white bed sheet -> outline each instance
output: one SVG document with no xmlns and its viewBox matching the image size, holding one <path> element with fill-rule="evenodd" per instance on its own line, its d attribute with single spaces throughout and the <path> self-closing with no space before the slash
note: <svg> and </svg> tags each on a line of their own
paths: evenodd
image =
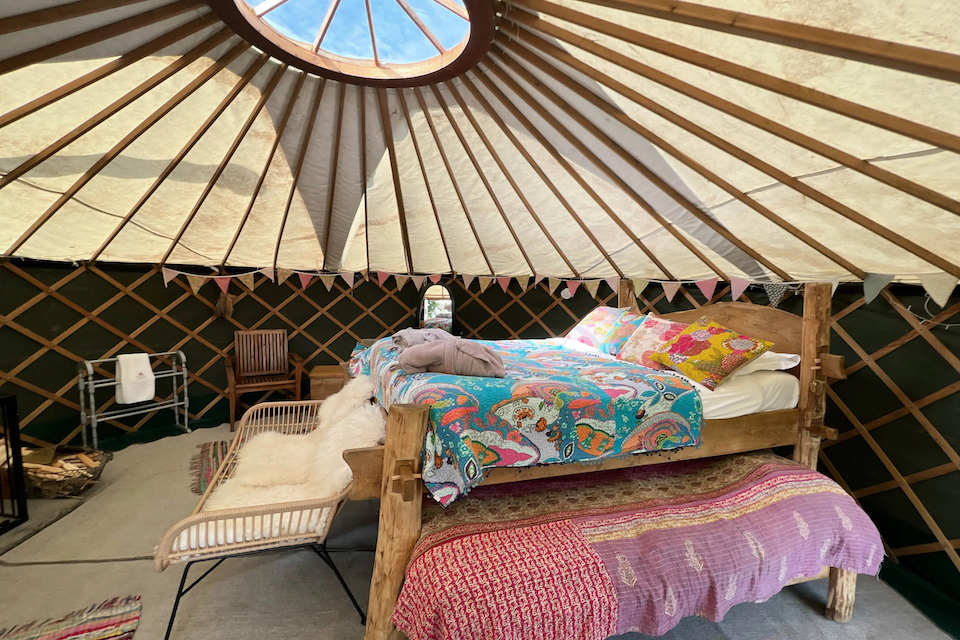
<svg viewBox="0 0 960 640">
<path fill-rule="evenodd" d="M 712 391 L 683 376 L 696 388 L 702 400 L 704 419 L 718 419 L 731 418 L 761 412 L 795 408 L 799 399 L 799 379 L 786 371 L 757 371 L 749 374 L 728 377 L 716 390 Z M 615 359 L 614 356 L 601 352 L 587 345 L 562 338 L 551 338 L 544 342 L 562 346 L 580 352 L 588 353 L 608 359 Z"/>
</svg>

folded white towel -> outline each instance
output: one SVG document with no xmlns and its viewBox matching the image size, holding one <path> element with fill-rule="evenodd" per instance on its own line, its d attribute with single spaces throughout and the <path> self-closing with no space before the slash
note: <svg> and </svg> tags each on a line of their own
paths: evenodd
<svg viewBox="0 0 960 640">
<path fill-rule="evenodd" d="M 118 355 L 116 373 L 118 384 L 116 388 L 116 399 L 119 404 L 129 404 L 153 400 L 155 396 L 155 379 L 148 354 L 144 353 Z"/>
</svg>

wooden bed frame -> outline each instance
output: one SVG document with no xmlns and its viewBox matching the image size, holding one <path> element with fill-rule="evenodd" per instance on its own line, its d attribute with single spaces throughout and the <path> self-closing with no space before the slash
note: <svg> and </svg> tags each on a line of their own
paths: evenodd
<svg viewBox="0 0 960 640">
<path fill-rule="evenodd" d="M 776 351 L 801 354 L 799 403 L 796 409 L 774 411 L 721 420 L 706 420 L 701 433 L 701 445 L 670 452 L 613 459 L 601 464 L 557 464 L 517 469 L 499 468 L 485 472 L 484 484 L 505 483 L 731 454 L 794 445 L 793 459 L 815 470 L 821 438 L 836 438 L 836 431 L 824 425 L 826 378 L 843 378 L 843 357 L 829 354 L 831 286 L 828 282 L 805 284 L 803 317 L 769 307 L 733 302 L 665 315 L 668 319 L 690 322 L 703 315 L 747 335 L 772 341 Z M 404 636 L 391 622 L 410 556 L 421 534 L 421 500 L 424 486 L 419 472 L 429 410 L 427 405 L 392 405 L 388 413 L 385 446 L 349 450 L 343 453 L 355 476 L 349 498 L 356 500 L 381 498 L 374 571 L 371 584 L 365 640 L 401 640 Z M 855 593 L 856 573 L 826 566 L 817 576 L 795 580 L 789 584 L 830 576 L 826 616 L 840 623 L 851 620 Z M 621 281 L 619 306 L 635 306 L 631 282 Z"/>
</svg>

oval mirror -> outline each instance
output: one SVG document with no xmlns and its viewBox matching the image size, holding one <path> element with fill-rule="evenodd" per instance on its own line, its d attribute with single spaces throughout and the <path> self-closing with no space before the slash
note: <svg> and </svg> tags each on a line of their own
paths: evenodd
<svg viewBox="0 0 960 640">
<path fill-rule="evenodd" d="M 451 293 L 445 285 L 435 284 L 428 287 L 422 295 L 419 311 L 420 328 L 438 328 L 453 333 L 454 305 Z"/>
</svg>

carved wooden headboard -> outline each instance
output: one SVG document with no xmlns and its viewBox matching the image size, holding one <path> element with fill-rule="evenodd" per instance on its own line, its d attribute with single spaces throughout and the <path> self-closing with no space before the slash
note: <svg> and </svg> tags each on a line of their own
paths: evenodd
<svg viewBox="0 0 960 640">
<path fill-rule="evenodd" d="M 769 341 L 774 343 L 773 350 L 782 353 L 801 354 L 803 321 L 801 317 L 785 311 L 766 306 L 737 302 L 722 302 L 701 308 L 666 314 L 660 316 L 678 322 L 691 323 L 700 317 L 705 316 L 728 328 L 738 331 L 744 335 Z"/>
</svg>

